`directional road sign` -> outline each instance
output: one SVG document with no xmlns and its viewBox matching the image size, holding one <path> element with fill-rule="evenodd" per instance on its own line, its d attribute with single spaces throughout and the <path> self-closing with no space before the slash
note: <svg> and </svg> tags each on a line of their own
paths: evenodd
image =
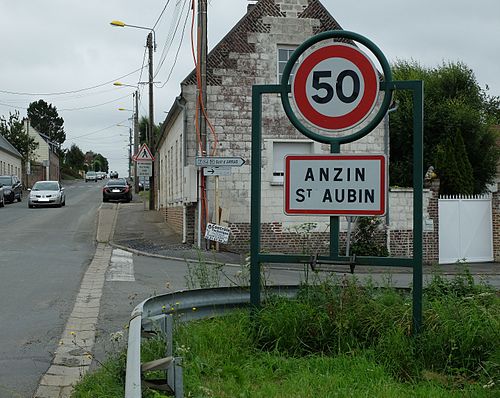
<svg viewBox="0 0 500 398">
<path fill-rule="evenodd" d="M 302 214 L 315 215 L 385 215 L 387 182 L 386 169 L 386 159 L 384 155 L 287 155 L 285 159 L 285 214 L 290 215 L 298 215 Z"/>
<path fill-rule="evenodd" d="M 241 167 L 245 162 L 244 158 L 238 157 L 195 157 L 195 166 L 200 167 L 216 167 L 220 166 L 231 167 Z"/>
<path fill-rule="evenodd" d="M 231 168 L 229 167 L 207 167 L 203 168 L 203 175 L 206 176 L 226 176 L 231 175 Z"/>
<path fill-rule="evenodd" d="M 369 57 L 357 48 L 353 46 L 341 43 L 336 43 L 318 49 L 307 55 L 299 65 L 292 81 L 292 100 L 300 114 L 310 123 L 318 128 L 331 131 L 341 131 L 354 127 L 363 121 L 372 111 L 377 101 L 379 86 L 378 73 Z"/>
<path fill-rule="evenodd" d="M 150 162 L 154 160 L 154 159 L 148 146 L 144 143 L 145 144 L 142 144 L 138 152 L 133 158 L 135 161 L 139 162 L 143 161 Z"/>
</svg>

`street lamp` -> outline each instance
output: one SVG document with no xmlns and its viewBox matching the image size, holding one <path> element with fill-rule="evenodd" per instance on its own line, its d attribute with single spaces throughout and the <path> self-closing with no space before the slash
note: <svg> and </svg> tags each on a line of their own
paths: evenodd
<svg viewBox="0 0 500 398">
<path fill-rule="evenodd" d="M 150 31 L 147 37 L 146 45 L 149 51 L 149 77 L 148 81 L 149 87 L 149 128 L 148 141 L 150 149 L 154 157 L 155 151 L 154 132 L 153 128 L 154 124 L 153 95 L 153 53 L 156 49 L 155 32 L 153 28 L 127 24 L 121 21 L 115 20 L 110 23 L 110 25 L 118 27 L 128 27 L 146 30 Z M 154 162 L 152 162 L 152 176 L 150 179 L 150 191 L 149 206 L 150 210 L 155 209 L 155 201 L 154 166 Z"/>
</svg>

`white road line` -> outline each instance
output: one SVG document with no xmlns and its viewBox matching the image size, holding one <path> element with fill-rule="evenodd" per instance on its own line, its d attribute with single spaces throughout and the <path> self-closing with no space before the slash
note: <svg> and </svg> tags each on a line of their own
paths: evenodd
<svg viewBox="0 0 500 398">
<path fill-rule="evenodd" d="M 111 282 L 116 281 L 128 281 L 132 282 L 135 281 L 133 263 L 133 254 L 123 250 L 119 249 L 113 249 L 112 255 L 110 260 L 110 264 L 106 276 L 106 280 Z"/>
</svg>

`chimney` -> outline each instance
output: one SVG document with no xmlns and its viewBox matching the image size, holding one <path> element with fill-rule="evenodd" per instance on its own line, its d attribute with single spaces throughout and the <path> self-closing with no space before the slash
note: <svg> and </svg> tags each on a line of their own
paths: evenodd
<svg viewBox="0 0 500 398">
<path fill-rule="evenodd" d="M 247 8 L 247 13 L 251 12 L 254 7 L 255 7 L 256 3 L 252 2 L 250 3 L 248 3 Z M 250 1 L 252 0 L 248 0 Z"/>
</svg>

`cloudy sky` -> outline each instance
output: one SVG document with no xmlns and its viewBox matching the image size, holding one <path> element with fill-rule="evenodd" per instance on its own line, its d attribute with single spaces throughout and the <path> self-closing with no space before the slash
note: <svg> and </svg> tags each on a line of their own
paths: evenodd
<svg viewBox="0 0 500 398">
<path fill-rule="evenodd" d="M 118 108 L 132 109 L 132 88 L 112 86 L 114 80 L 133 85 L 147 79 L 147 63 L 144 58 L 147 30 L 111 27 L 111 20 L 120 20 L 129 24 L 155 28 L 157 49 L 154 55 L 155 82 L 155 123 L 161 122 L 180 90 L 179 83 L 193 67 L 189 34 L 191 25 L 190 0 L 0 0 L 0 116 L 18 110 L 23 117 L 30 102 L 41 99 L 56 106 L 60 115 L 64 118 L 67 137 L 64 148 L 76 143 L 83 151 L 92 150 L 108 158 L 111 169 L 127 175 L 128 139 L 131 111 L 118 111 Z M 414 59 L 427 66 L 436 66 L 445 61 L 462 61 L 474 70 L 479 83 L 483 88 L 488 85 L 490 95 L 500 95 L 500 0 L 477 0 L 473 2 L 462 0 L 367 0 L 345 1 L 323 0 L 324 5 L 344 29 L 357 32 L 369 38 L 379 46 L 390 62 L 399 59 Z M 209 0 L 208 19 L 209 48 L 213 47 L 246 12 L 248 0 Z M 148 113 L 147 87 L 140 85 L 142 95 L 139 110 L 141 116 Z M 146 66 L 141 75 L 140 68 Z"/>
</svg>

